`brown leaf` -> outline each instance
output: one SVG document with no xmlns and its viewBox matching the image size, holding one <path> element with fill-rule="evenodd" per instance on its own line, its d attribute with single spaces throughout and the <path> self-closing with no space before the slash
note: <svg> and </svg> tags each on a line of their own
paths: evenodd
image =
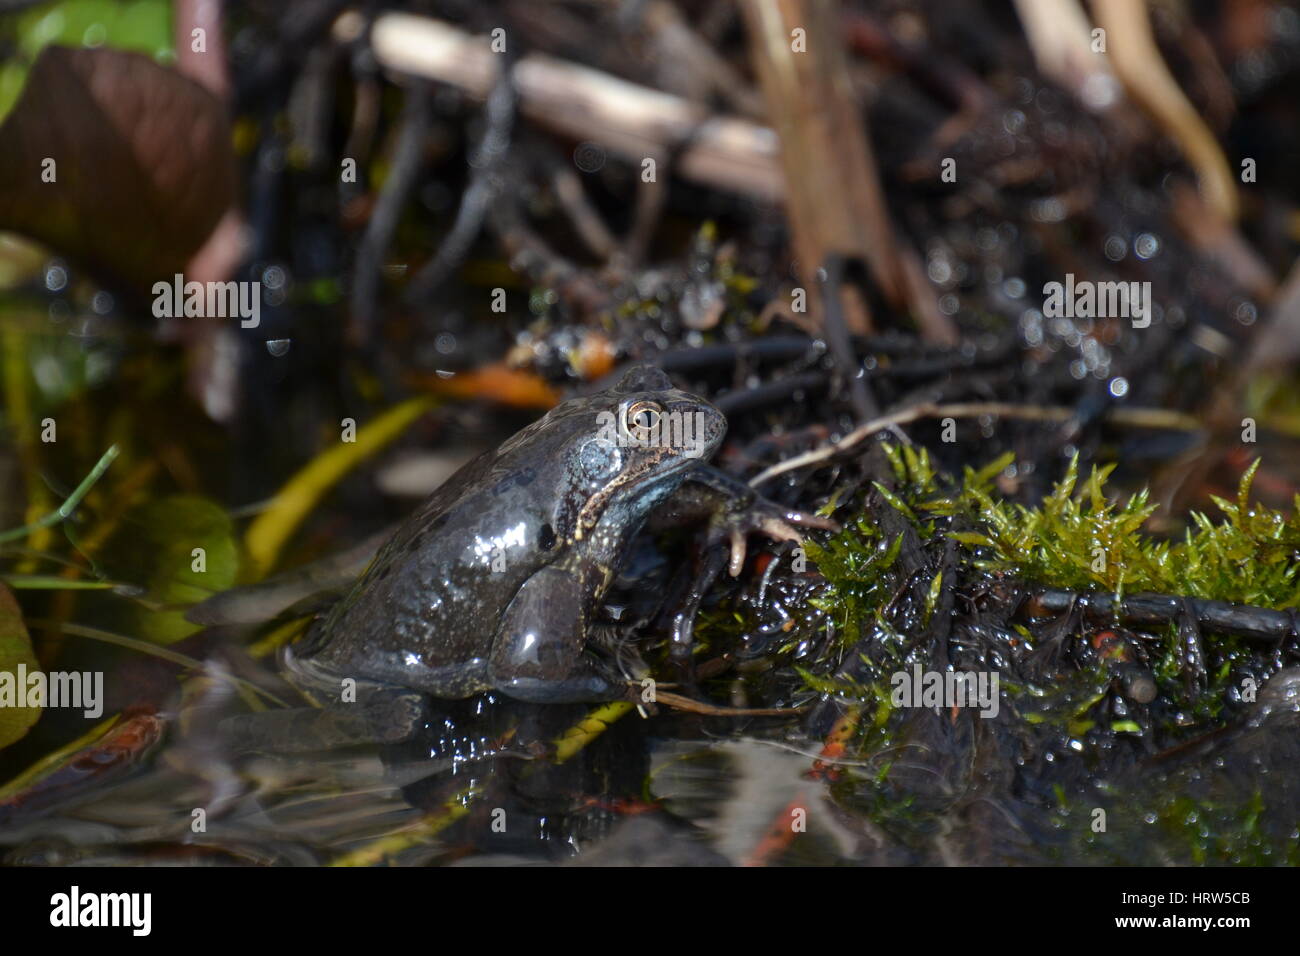
<svg viewBox="0 0 1300 956">
<path fill-rule="evenodd" d="M 37 58 L 20 99 L 0 129 L 0 228 L 27 234 L 78 261 L 100 276 L 142 290 L 181 271 L 234 201 L 235 165 L 228 119 L 220 101 L 196 83 L 140 54 L 107 49 L 71 49 L 50 45 Z M 54 159 L 56 182 L 42 181 L 44 160 Z"/>
</svg>

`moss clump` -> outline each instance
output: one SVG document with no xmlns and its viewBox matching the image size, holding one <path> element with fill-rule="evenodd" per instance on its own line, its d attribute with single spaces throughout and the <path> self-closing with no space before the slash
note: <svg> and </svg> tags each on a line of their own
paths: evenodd
<svg viewBox="0 0 1300 956">
<path fill-rule="evenodd" d="M 1155 509 L 1144 490 L 1120 502 L 1107 496 L 1104 486 L 1113 466 L 1094 469 L 1079 489 L 1077 460 L 1038 508 L 995 500 L 985 489 L 966 485 L 955 499 L 979 529 L 952 537 L 976 549 L 975 566 L 1052 586 L 1075 590 L 1100 590 L 1117 593 L 1156 592 L 1286 609 L 1300 604 L 1300 495 L 1290 516 L 1250 501 L 1250 489 L 1258 461 L 1243 474 L 1235 502 L 1213 498 L 1223 517 L 1218 521 L 1195 511 L 1182 541 L 1159 540 L 1141 530 Z M 953 510 L 952 499 L 936 504 L 942 510 Z"/>
<path fill-rule="evenodd" d="M 1292 861 L 1300 848 L 1294 832 L 1295 795 L 1286 769 L 1294 765 L 1293 716 L 1282 710 L 1261 724 L 1246 720 L 1255 697 L 1242 686 L 1260 687 L 1295 659 L 1294 641 L 1286 647 L 1210 632 L 1182 620 L 1145 628 L 1069 611 L 1048 619 L 1023 610 L 1018 597 L 1036 587 L 1124 594 L 1155 592 L 1279 609 L 1300 606 L 1300 518 L 1250 501 L 1255 465 L 1243 475 L 1234 501 L 1215 499 L 1218 515 L 1193 514 L 1181 539 L 1162 538 L 1147 529 L 1154 508 L 1145 492 L 1123 496 L 1107 488 L 1111 468 L 1095 468 L 1083 479 L 1076 459 L 1050 493 L 1034 506 L 1008 502 L 995 488 L 1010 455 L 954 479 L 936 471 L 923 448 L 887 447 L 893 481 L 863 499 L 863 513 L 821 547 L 807 547 L 827 583 L 812 603 L 838 630 L 823 645 L 826 656 L 797 670 L 807 689 L 847 703 L 845 760 L 833 789 L 836 799 L 864 814 L 920 860 L 933 860 L 932 836 L 944 832 L 944 853 L 989 851 L 976 806 L 1007 805 L 1020 823 L 1007 829 L 1007 859 L 1032 861 L 1234 863 Z M 1001 710 L 984 723 L 970 709 L 893 706 L 890 677 L 918 665 L 928 670 L 991 671 L 999 675 Z M 1131 693 L 1135 676 L 1155 684 L 1154 699 Z M 1110 815 L 1110 829 L 1092 830 L 1098 809 Z M 1037 836 L 1023 845 L 1014 841 L 1022 826 Z"/>
</svg>

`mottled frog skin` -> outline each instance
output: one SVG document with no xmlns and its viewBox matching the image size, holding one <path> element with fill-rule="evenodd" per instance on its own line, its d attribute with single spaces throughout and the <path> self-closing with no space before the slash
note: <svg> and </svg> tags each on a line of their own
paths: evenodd
<svg viewBox="0 0 1300 956">
<path fill-rule="evenodd" d="M 605 700 L 627 697 L 626 682 L 586 648 L 591 622 L 629 544 L 652 509 L 677 492 L 684 479 L 716 450 L 726 431 L 725 417 L 706 401 L 676 388 L 658 368 L 633 368 L 611 390 L 567 401 L 455 474 L 398 529 L 347 596 L 322 620 L 294 658 L 300 669 L 415 689 L 441 698 L 462 698 L 493 689 L 523 700 L 547 702 Z M 690 422 L 688 431 L 647 431 L 656 422 Z"/>
</svg>

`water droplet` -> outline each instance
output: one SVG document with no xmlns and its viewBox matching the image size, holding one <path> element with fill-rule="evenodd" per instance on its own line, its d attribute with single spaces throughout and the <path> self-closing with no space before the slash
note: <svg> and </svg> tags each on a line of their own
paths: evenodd
<svg viewBox="0 0 1300 956">
<path fill-rule="evenodd" d="M 604 148 L 597 143 L 586 141 L 577 146 L 574 153 L 574 163 L 583 172 L 592 173 L 600 171 L 604 167 L 606 160 L 606 154 Z"/>
<path fill-rule="evenodd" d="M 47 267 L 45 273 L 45 284 L 47 289 L 52 292 L 60 292 L 67 286 L 69 278 L 67 270 L 61 261 L 53 260 Z"/>
<path fill-rule="evenodd" d="M 1159 238 L 1151 233 L 1140 233 L 1134 241 L 1134 250 L 1138 258 L 1145 260 L 1153 258 L 1159 253 L 1161 246 Z"/>
<path fill-rule="evenodd" d="M 286 275 L 285 271 L 281 266 L 275 265 L 270 265 L 262 273 L 261 278 L 262 284 L 269 289 L 280 289 L 285 283 Z"/>
<path fill-rule="evenodd" d="M 281 357 L 289 352 L 291 344 L 291 339 L 285 338 L 279 339 L 267 340 L 266 345 L 268 352 L 275 357 Z"/>
</svg>

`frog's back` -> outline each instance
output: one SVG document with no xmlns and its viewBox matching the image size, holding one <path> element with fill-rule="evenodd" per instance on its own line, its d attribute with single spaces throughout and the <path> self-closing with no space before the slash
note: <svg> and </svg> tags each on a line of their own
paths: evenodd
<svg viewBox="0 0 1300 956">
<path fill-rule="evenodd" d="M 537 566 L 533 553 L 549 527 L 549 503 L 555 499 L 534 485 L 544 480 L 536 467 L 520 464 L 499 449 L 483 454 L 456 473 L 399 527 L 345 598 L 319 623 L 301 654 L 340 674 L 404 683 L 416 674 L 424 674 L 423 684 L 443 684 L 446 696 L 460 696 L 486 689 L 485 667 L 498 611 L 506 605 Z"/>
</svg>

